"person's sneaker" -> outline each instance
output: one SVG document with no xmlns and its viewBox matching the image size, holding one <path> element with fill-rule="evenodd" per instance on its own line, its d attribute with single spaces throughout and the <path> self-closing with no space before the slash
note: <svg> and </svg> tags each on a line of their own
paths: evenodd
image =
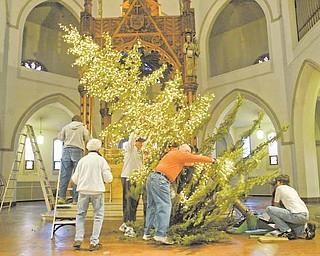
<svg viewBox="0 0 320 256">
<path fill-rule="evenodd" d="M 100 250 L 102 247 L 102 245 L 100 243 L 96 244 L 90 243 L 89 250 L 90 251 Z"/>
<path fill-rule="evenodd" d="M 149 234 L 144 234 L 142 239 L 147 241 L 152 239 L 153 237 Z"/>
<path fill-rule="evenodd" d="M 78 240 L 76 240 L 73 245 L 73 247 L 77 250 L 79 250 L 82 244 L 82 241 Z"/>
<path fill-rule="evenodd" d="M 119 229 L 121 232 L 125 232 L 128 227 L 127 227 L 125 223 L 123 223 L 119 228 Z"/>
<path fill-rule="evenodd" d="M 62 198 L 58 198 L 58 199 L 57 203 L 60 204 L 66 204 L 66 200 Z"/>
<path fill-rule="evenodd" d="M 278 235 L 278 237 L 285 237 L 289 239 L 289 240 L 293 240 L 297 238 L 297 237 L 294 232 L 290 231 L 291 232 L 284 232 Z"/>
<path fill-rule="evenodd" d="M 131 227 L 127 227 L 125 231 L 124 235 L 128 237 L 136 237 L 136 234 L 133 228 Z"/>
<path fill-rule="evenodd" d="M 306 240 L 310 240 L 314 238 L 315 237 L 316 225 L 312 223 L 307 223 L 307 228 L 305 229 L 306 235 Z"/>
<path fill-rule="evenodd" d="M 166 237 L 156 236 L 155 236 L 152 238 L 156 241 L 166 245 L 173 245 L 174 243 L 174 242 L 170 240 Z"/>
</svg>

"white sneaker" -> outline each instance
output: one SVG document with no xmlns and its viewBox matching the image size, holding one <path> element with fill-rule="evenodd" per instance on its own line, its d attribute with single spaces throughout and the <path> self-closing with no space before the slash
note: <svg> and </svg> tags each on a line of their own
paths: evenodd
<svg viewBox="0 0 320 256">
<path fill-rule="evenodd" d="M 153 237 L 150 235 L 144 234 L 142 239 L 148 241 L 146 240 L 151 240 Z"/>
<path fill-rule="evenodd" d="M 127 227 L 125 232 L 124 235 L 128 237 L 136 237 L 136 234 L 133 228 L 131 227 Z"/>
<path fill-rule="evenodd" d="M 121 232 L 125 232 L 128 227 L 127 227 L 125 223 L 123 223 L 119 228 L 119 229 Z"/>
<path fill-rule="evenodd" d="M 174 244 L 174 242 L 170 240 L 169 241 L 167 237 L 155 236 L 153 237 L 155 241 L 160 242 L 163 244 L 170 245 Z"/>
</svg>

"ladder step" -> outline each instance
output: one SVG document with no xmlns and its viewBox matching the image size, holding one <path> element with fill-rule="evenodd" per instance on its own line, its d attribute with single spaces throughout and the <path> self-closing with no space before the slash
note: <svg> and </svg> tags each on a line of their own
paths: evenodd
<svg viewBox="0 0 320 256">
<path fill-rule="evenodd" d="M 67 225 L 76 224 L 76 221 L 74 220 L 57 220 L 52 223 L 55 225 Z"/>
<path fill-rule="evenodd" d="M 57 204 L 56 207 L 59 208 L 73 208 L 77 207 L 77 205 L 69 204 Z"/>
</svg>

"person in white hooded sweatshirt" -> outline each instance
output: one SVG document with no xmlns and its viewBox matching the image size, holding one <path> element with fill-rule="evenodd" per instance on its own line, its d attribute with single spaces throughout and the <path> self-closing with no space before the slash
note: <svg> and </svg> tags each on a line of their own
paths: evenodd
<svg viewBox="0 0 320 256">
<path fill-rule="evenodd" d="M 77 190 L 79 194 L 77 207 L 78 209 L 76 219 L 76 228 L 75 241 L 73 247 L 76 249 L 80 249 L 84 237 L 85 229 L 85 219 L 90 201 L 92 203 L 94 211 L 94 220 L 92 234 L 90 237 L 90 244 L 89 251 L 99 250 L 102 246 L 99 242 L 99 238 L 104 218 L 104 201 L 105 183 L 112 182 L 113 178 L 110 168 L 106 160 L 100 155 L 98 151 L 101 147 L 101 141 L 97 139 L 91 139 L 87 144 L 88 154 L 81 159 L 80 160 L 71 179 L 77 186 Z"/>
<path fill-rule="evenodd" d="M 82 122 L 81 118 L 78 114 L 72 117 L 72 122 L 63 127 L 57 138 L 64 142 L 64 145 L 61 162 L 60 178 L 59 183 L 58 204 L 66 204 L 66 194 L 69 182 L 72 175 L 76 167 L 78 162 L 84 155 L 85 143 L 91 139 L 91 135 Z M 75 205 L 78 199 L 78 195 L 75 184 L 72 184 L 73 188 L 73 201 Z"/>
</svg>

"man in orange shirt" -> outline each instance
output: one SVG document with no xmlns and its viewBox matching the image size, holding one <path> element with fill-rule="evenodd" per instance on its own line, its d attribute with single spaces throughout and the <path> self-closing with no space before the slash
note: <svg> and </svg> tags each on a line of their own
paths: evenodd
<svg viewBox="0 0 320 256">
<path fill-rule="evenodd" d="M 147 179 L 146 192 L 147 190 L 147 208 L 143 240 L 151 240 L 150 230 L 154 223 L 155 229 L 155 235 L 153 239 L 164 244 L 173 244 L 173 242 L 169 241 L 166 236 L 167 230 L 169 226 L 171 210 L 170 183 L 174 182 L 177 177 L 187 163 L 196 162 L 212 163 L 216 160 L 210 157 L 192 154 L 191 149 L 187 144 L 183 144 L 179 149 L 173 149 L 166 154 L 155 168 L 150 173 Z"/>
</svg>

